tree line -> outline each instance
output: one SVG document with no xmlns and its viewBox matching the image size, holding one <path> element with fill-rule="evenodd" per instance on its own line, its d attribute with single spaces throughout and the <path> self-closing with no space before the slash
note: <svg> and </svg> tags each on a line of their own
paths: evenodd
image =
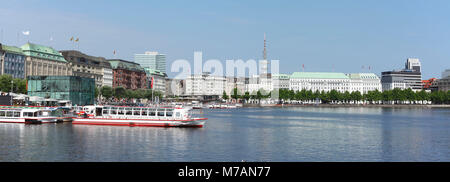
<svg viewBox="0 0 450 182">
<path fill-rule="evenodd" d="M 162 98 L 163 94 L 159 91 L 153 91 L 153 94 L 151 89 L 136 89 L 138 90 L 124 89 L 126 88 L 120 86 L 118 87 L 113 88 L 109 86 L 103 86 L 99 88 L 96 87 L 95 92 L 95 96 L 97 99 L 100 95 L 101 96 L 107 99 L 115 98 L 116 99 L 124 99 L 122 98 L 129 99 L 147 99 L 151 100 L 153 96 L 156 97 Z"/>
<path fill-rule="evenodd" d="M 7 74 L 3 74 L 5 75 L 0 75 L 0 91 L 5 92 L 11 92 L 16 93 L 27 94 L 27 90 L 26 86 L 27 84 L 27 80 L 25 79 L 13 78 L 11 75 Z"/>
<path fill-rule="evenodd" d="M 278 94 L 278 99 L 282 101 L 294 100 L 299 101 L 311 101 L 319 99 L 324 103 L 337 103 L 335 102 L 347 103 L 357 101 L 369 101 L 369 103 L 391 102 L 397 104 L 405 103 L 405 101 L 432 101 L 433 104 L 450 104 L 450 91 L 436 91 L 428 92 L 424 90 L 414 92 L 411 88 L 401 90 L 403 89 L 396 88 L 392 90 L 380 91 L 379 90 L 369 91 L 364 94 L 358 91 L 348 92 L 350 91 L 340 92 L 334 89 L 328 92 L 324 91 L 301 90 L 297 91 L 285 89 L 281 89 L 270 92 L 268 92 L 262 89 L 252 93 L 246 92 L 244 94 L 240 94 L 236 87 L 231 94 L 231 98 L 236 99 L 242 99 L 246 100 L 253 99 L 261 100 L 259 99 L 272 98 L 272 94 Z M 222 97 L 227 100 L 229 96 L 224 92 Z"/>
</svg>

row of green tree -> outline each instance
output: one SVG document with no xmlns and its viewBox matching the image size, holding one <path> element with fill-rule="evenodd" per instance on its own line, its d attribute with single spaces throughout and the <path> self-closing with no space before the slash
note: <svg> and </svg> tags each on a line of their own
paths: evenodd
<svg viewBox="0 0 450 182">
<path fill-rule="evenodd" d="M 113 98 L 120 99 L 124 98 L 131 99 L 147 99 L 151 100 L 153 96 L 156 97 L 162 98 L 163 94 L 161 92 L 157 91 L 153 91 L 153 94 L 151 89 L 138 89 L 136 90 L 126 89 L 123 87 L 117 87 L 113 88 L 108 86 L 102 86 L 104 87 L 96 88 L 95 91 L 95 96 L 97 99 L 100 95 L 101 96 L 107 99 Z"/>
<path fill-rule="evenodd" d="M 7 74 L 2 74 L 4 75 L 0 75 L 0 91 L 5 92 L 9 92 L 26 94 L 27 92 L 26 83 L 27 85 L 27 80 L 25 79 L 13 78 L 11 75 Z"/>
<path fill-rule="evenodd" d="M 338 102 L 363 101 L 393 101 L 397 103 L 401 103 L 405 101 L 431 101 L 435 104 L 450 104 L 450 91 L 439 91 L 427 92 L 424 90 L 415 92 L 411 89 L 398 89 L 398 88 L 381 92 L 377 90 L 363 94 L 358 91 L 349 92 L 347 91 L 342 93 L 335 90 L 332 90 L 328 92 L 322 91 L 316 91 L 306 90 L 296 91 L 285 89 L 281 89 L 277 91 L 269 92 L 262 89 L 252 93 L 246 92 L 244 94 L 240 94 L 236 88 L 231 93 L 231 99 L 246 99 L 244 100 L 254 99 L 275 98 L 275 94 L 278 94 L 278 99 L 286 101 L 287 100 L 294 100 L 303 101 L 320 99 L 324 103 Z M 228 96 L 224 91 L 222 98 L 226 100 L 230 98 Z"/>
</svg>

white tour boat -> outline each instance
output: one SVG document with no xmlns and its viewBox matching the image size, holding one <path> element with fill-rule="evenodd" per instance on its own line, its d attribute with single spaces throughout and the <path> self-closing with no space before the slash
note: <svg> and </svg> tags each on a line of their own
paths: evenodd
<svg viewBox="0 0 450 182">
<path fill-rule="evenodd" d="M 183 108 L 179 107 L 171 108 L 157 107 L 159 108 L 147 107 L 139 107 L 117 106 L 84 106 L 76 118 L 74 118 L 72 124 L 104 125 L 133 126 L 146 126 L 169 127 L 202 127 L 207 119 L 208 118 L 194 117 L 195 114 L 191 108 Z"/>
<path fill-rule="evenodd" d="M 59 122 L 61 118 L 60 118 L 54 114 L 54 110 L 43 108 L 18 108 L 11 107 L 7 108 L 0 108 L 0 123 L 19 123 L 32 124 L 51 123 L 55 123 Z"/>
</svg>

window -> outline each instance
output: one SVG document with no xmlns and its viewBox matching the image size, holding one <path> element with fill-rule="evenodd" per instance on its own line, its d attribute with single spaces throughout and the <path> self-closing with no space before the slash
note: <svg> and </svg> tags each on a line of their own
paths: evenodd
<svg viewBox="0 0 450 182">
<path fill-rule="evenodd" d="M 6 117 L 12 117 L 13 115 L 13 111 L 7 111 L 6 113 Z"/>
<path fill-rule="evenodd" d="M 140 116 L 141 110 L 140 108 L 135 108 L 134 111 L 133 115 L 138 116 Z"/>
<path fill-rule="evenodd" d="M 14 112 L 13 115 L 13 117 L 20 117 L 20 112 Z"/>
<path fill-rule="evenodd" d="M 109 114 L 109 110 L 107 109 L 103 109 L 102 113 L 105 114 Z"/>
<path fill-rule="evenodd" d="M 147 109 L 142 109 L 141 115 L 143 116 L 147 116 Z"/>
<path fill-rule="evenodd" d="M 166 112 L 166 116 L 169 117 L 173 116 L 173 109 L 167 109 Z"/>
<path fill-rule="evenodd" d="M 158 109 L 157 115 L 160 116 L 164 116 L 164 109 Z"/>
<path fill-rule="evenodd" d="M 120 115 L 124 115 L 125 114 L 124 109 L 125 108 L 119 108 L 118 113 Z"/>
<path fill-rule="evenodd" d="M 0 117 L 5 117 L 6 116 L 5 111 L 0 111 Z"/>
<path fill-rule="evenodd" d="M 33 117 L 33 112 L 24 112 L 23 115 L 23 117 Z"/>
<path fill-rule="evenodd" d="M 130 110 L 126 110 L 126 115 L 132 115 L 132 111 Z"/>
<path fill-rule="evenodd" d="M 181 116 L 180 112 L 176 112 L 176 117 L 180 117 Z"/>
<path fill-rule="evenodd" d="M 155 109 L 150 109 L 149 112 L 149 116 L 156 116 L 156 112 Z"/>
</svg>

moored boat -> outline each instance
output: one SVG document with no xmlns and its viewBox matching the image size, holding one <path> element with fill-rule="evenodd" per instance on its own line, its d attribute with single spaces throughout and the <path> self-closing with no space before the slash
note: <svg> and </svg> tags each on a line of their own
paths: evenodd
<svg viewBox="0 0 450 182">
<path fill-rule="evenodd" d="M 83 113 L 81 114 L 73 120 L 72 124 L 102 125 L 132 126 L 145 126 L 168 127 L 202 127 L 207 119 L 208 118 L 195 117 L 195 113 L 192 112 L 192 108 L 166 107 L 138 107 L 116 106 L 83 106 Z"/>
<path fill-rule="evenodd" d="M 60 117 L 54 115 L 54 113 L 51 109 L 41 108 L 17 108 L 11 107 L 9 108 L 0 108 L 0 123 L 18 123 L 31 124 L 52 123 L 56 123 L 62 118 L 58 118 Z"/>
</svg>

